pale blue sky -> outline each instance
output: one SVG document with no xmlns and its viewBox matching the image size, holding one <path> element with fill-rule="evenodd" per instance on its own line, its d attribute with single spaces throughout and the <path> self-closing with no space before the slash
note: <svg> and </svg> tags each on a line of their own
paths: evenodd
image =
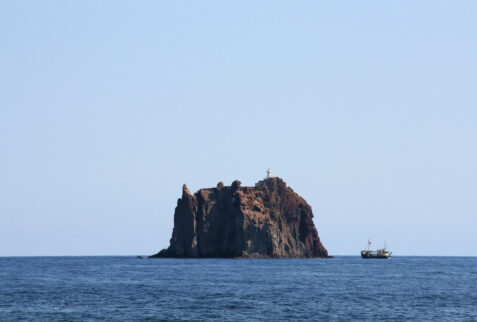
<svg viewBox="0 0 477 322">
<path fill-rule="evenodd" d="M 172 232 L 174 210 L 183 182 L 192 190 L 215 185 L 220 180 L 229 185 L 235 178 L 250 186 L 263 177 L 268 166 L 312 205 L 319 234 L 330 254 L 358 254 L 369 236 L 380 246 L 385 238 L 395 255 L 477 255 L 477 127 L 477 1 L 417 1 L 346 1 L 334 2 L 302 1 L 129 1 L 0 1 L 0 255 L 84 255 L 151 254 L 167 246 Z"/>
</svg>

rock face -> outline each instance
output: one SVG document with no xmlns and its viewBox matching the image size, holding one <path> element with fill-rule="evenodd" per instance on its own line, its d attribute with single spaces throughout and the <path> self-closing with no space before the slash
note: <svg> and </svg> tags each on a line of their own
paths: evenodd
<svg viewBox="0 0 477 322">
<path fill-rule="evenodd" d="M 307 257 L 328 257 L 328 252 L 321 243 L 316 229 L 312 219 L 313 215 L 312 210 L 305 200 L 295 193 L 282 179 L 275 177 L 258 182 L 254 187 L 240 187 L 240 181 L 234 181 L 231 186 L 225 186 L 220 181 L 216 188 L 202 189 L 192 195 L 184 184 L 182 196 L 178 201 L 174 216 L 174 226 L 170 246 L 151 257 Z"/>
</svg>

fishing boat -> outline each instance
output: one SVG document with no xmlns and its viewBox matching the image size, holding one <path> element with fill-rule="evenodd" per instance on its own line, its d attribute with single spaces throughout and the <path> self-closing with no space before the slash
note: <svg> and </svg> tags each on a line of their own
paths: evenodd
<svg viewBox="0 0 477 322">
<path fill-rule="evenodd" d="M 366 250 L 362 250 L 361 253 L 361 257 L 364 259 L 387 259 L 391 258 L 391 256 L 392 252 L 389 252 L 386 247 L 386 241 L 384 247 L 375 251 L 371 250 L 370 251 L 371 242 L 368 238 L 368 249 Z"/>
</svg>

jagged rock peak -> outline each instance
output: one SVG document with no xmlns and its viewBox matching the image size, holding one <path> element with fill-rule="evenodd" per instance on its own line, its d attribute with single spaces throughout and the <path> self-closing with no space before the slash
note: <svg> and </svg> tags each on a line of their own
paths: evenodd
<svg viewBox="0 0 477 322">
<path fill-rule="evenodd" d="M 231 186 L 233 190 L 236 190 L 240 188 L 241 184 L 242 183 L 238 180 L 234 180 L 236 181 L 233 181 Z"/>
<path fill-rule="evenodd" d="M 192 195 L 191 194 L 186 184 L 183 184 L 182 190 L 183 192 L 183 196 L 184 194 L 188 195 Z"/>
</svg>

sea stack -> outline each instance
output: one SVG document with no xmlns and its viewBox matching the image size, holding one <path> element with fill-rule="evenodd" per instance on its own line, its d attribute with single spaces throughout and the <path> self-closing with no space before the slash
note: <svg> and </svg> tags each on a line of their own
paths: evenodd
<svg viewBox="0 0 477 322">
<path fill-rule="evenodd" d="M 281 179 L 277 177 L 271 177 L 271 171 L 267 171 L 267 178 L 259 182 L 253 187 L 241 187 L 241 181 L 234 181 L 231 186 L 224 186 L 223 182 L 218 183 L 216 188 L 201 189 L 192 195 L 184 183 L 182 196 L 178 201 L 174 216 L 174 226 L 170 246 L 151 257 L 188 257 L 193 258 L 216 257 L 229 258 L 233 257 L 256 258 L 266 257 L 273 258 L 311 258 L 328 257 L 328 252 L 322 244 L 313 221 L 312 208 Z"/>
</svg>

